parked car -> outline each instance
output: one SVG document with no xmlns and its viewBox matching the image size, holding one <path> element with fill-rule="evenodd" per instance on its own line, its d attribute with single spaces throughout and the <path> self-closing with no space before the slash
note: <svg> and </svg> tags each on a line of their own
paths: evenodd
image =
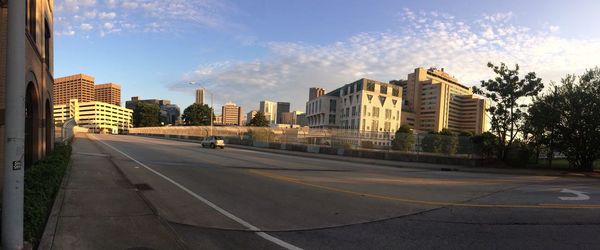
<svg viewBox="0 0 600 250">
<path fill-rule="evenodd" d="M 224 139 L 220 136 L 210 136 L 201 141 L 201 146 L 204 147 L 216 148 L 218 147 L 222 149 L 225 147 Z"/>
</svg>

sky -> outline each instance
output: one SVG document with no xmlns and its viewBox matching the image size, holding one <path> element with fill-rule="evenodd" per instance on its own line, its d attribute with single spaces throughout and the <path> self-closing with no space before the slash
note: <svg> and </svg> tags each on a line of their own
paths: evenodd
<svg viewBox="0 0 600 250">
<path fill-rule="evenodd" d="M 344 0 L 239 0 L 55 0 L 55 77 L 83 73 L 93 75 L 98 83 L 114 82 L 122 85 L 122 103 L 134 96 L 146 99 L 169 99 L 183 109 L 194 102 L 194 89 L 201 87 L 213 93 L 215 110 L 218 114 L 221 105 L 230 101 L 242 106 L 245 112 L 258 108 L 260 100 L 291 102 L 292 109 L 304 111 L 310 87 L 323 87 L 329 91 L 363 77 L 383 81 L 403 79 L 417 67 L 440 67 L 467 86 L 478 85 L 480 81 L 494 77 L 493 72 L 486 67 L 487 62 L 519 64 L 522 74 L 533 71 L 546 83 L 557 82 L 567 74 L 581 74 L 586 69 L 600 65 L 600 1 L 590 0 L 551 1 L 480 0 L 466 1 L 437 0 L 427 1 L 379 0 L 362 1 Z"/>
</svg>

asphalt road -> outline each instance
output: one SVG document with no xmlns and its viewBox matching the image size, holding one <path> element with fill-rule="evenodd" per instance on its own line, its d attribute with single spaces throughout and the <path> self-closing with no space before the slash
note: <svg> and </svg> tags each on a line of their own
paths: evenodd
<svg viewBox="0 0 600 250">
<path fill-rule="evenodd" d="M 145 198 L 170 225 L 183 242 L 191 249 L 453 249 L 600 249 L 600 180 L 589 178 L 509 175 L 440 171 L 388 167 L 342 161 L 327 160 L 229 148 L 222 150 L 201 148 L 199 144 L 134 136 L 94 135 L 96 139 L 130 181 L 138 185 Z"/>
</svg>

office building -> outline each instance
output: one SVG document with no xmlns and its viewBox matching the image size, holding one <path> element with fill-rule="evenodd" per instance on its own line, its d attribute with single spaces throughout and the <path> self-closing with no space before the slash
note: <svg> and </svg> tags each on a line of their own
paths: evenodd
<svg viewBox="0 0 600 250">
<path fill-rule="evenodd" d="M 310 88 L 309 93 L 309 100 L 312 100 L 324 95 L 325 95 L 325 90 L 324 88 L 312 87 L 314 88 Z"/>
<path fill-rule="evenodd" d="M 290 103 L 288 102 L 277 102 L 277 123 L 288 124 L 292 124 L 288 122 L 292 121 L 291 120 L 291 116 L 289 116 L 289 113 L 286 118 L 290 118 L 285 121 L 287 122 L 283 122 L 282 117 L 283 119 L 282 114 L 287 112 L 288 113 L 290 112 Z"/>
<path fill-rule="evenodd" d="M 348 139 L 342 142 L 360 146 L 361 141 L 371 141 L 374 145 L 381 146 L 389 146 L 390 140 L 390 136 L 399 128 L 401 120 L 402 90 L 400 86 L 363 78 L 352 83 L 347 84 L 333 91 L 310 100 L 306 104 L 306 114 L 310 128 L 336 128 L 349 130 L 349 132 L 355 132 Z"/>
<path fill-rule="evenodd" d="M 8 7 L 7 0 L 2 0 L 0 4 L 0 111 L 0 142 L 0 162 L 4 163 L 4 152 L 6 139 L 5 126 L 6 98 L 6 92 L 9 59 L 7 53 L 10 49 L 8 42 L 8 26 L 25 25 L 25 35 L 21 38 L 25 44 L 18 45 L 14 44 L 10 46 L 25 46 L 24 65 L 27 73 L 23 82 L 13 82 L 9 84 L 21 84 L 26 86 L 26 101 L 25 132 L 24 165 L 28 166 L 35 161 L 40 159 L 53 149 L 54 141 L 54 128 L 52 120 L 53 90 L 54 81 L 53 76 L 54 66 L 53 62 L 54 56 L 53 49 L 54 45 L 53 20 L 53 1 L 37 1 L 35 5 L 27 4 L 26 13 L 22 13 L 24 23 L 8 23 L 8 15 L 12 10 Z M 2 172 L 5 164 L 1 165 L 0 170 Z M 0 179 L 0 187 L 2 187 L 2 179 Z"/>
<path fill-rule="evenodd" d="M 161 122 L 165 125 L 175 125 L 181 122 L 180 114 L 181 115 L 180 109 L 176 104 L 171 104 L 170 100 L 154 99 L 141 99 L 137 96 L 133 96 L 130 101 L 126 101 L 126 108 L 133 110 L 135 110 L 139 102 L 140 103 L 154 104 L 159 107 L 160 111 L 160 118 Z"/>
<path fill-rule="evenodd" d="M 277 103 L 271 101 L 265 100 L 260 102 L 260 106 L 259 111 L 263 112 L 267 120 L 269 121 L 270 125 L 275 125 L 277 122 Z"/>
<path fill-rule="evenodd" d="M 403 91 L 404 101 L 402 109 L 402 124 L 408 124 L 417 130 L 428 131 L 439 131 L 445 128 L 457 133 L 463 131 L 478 134 L 487 131 L 487 120 L 486 113 L 489 103 L 485 98 L 475 95 L 470 88 L 458 82 L 458 80 L 447 73 L 442 69 L 439 70 L 434 68 L 427 69 L 421 68 L 416 68 L 413 73 L 409 74 L 407 80 L 389 81 L 391 83 L 402 87 Z"/>
<path fill-rule="evenodd" d="M 242 107 L 237 106 L 235 103 L 229 102 L 222 106 L 222 124 L 225 125 L 234 125 L 239 126 L 243 125 L 242 121 L 243 118 Z"/>
<path fill-rule="evenodd" d="M 293 120 L 295 125 L 304 126 L 308 126 L 308 121 L 305 113 L 300 111 L 294 111 L 293 114 Z"/>
<path fill-rule="evenodd" d="M 279 124 L 295 125 L 294 115 L 294 113 L 292 112 L 283 112 L 278 115 L 279 122 L 277 123 Z"/>
<path fill-rule="evenodd" d="M 259 111 L 253 110 L 249 112 L 248 112 L 246 116 L 246 124 L 249 124 L 251 121 L 255 116 L 258 112 Z"/>
<path fill-rule="evenodd" d="M 101 84 L 95 85 L 95 101 L 107 103 L 119 106 L 121 105 L 121 87 L 119 84 L 113 83 L 108 83 L 104 84 Z"/>
<path fill-rule="evenodd" d="M 195 93 L 195 104 L 203 105 L 204 103 L 204 89 L 200 88 L 202 89 L 197 89 Z"/>
<path fill-rule="evenodd" d="M 95 91 L 94 82 L 95 80 L 93 76 L 82 74 L 70 75 L 72 76 L 60 77 L 55 79 L 54 90 L 54 105 L 63 104 L 68 104 L 71 99 L 77 99 L 81 102 L 88 102 L 95 101 Z"/>
<path fill-rule="evenodd" d="M 90 132 L 97 133 L 117 134 L 122 133 L 126 133 L 132 126 L 132 110 L 115 105 L 107 103 L 95 101 L 87 102 L 80 102 L 76 99 L 72 99 L 68 104 L 64 104 L 54 105 L 54 111 L 55 125 L 59 126 L 60 125 L 70 118 L 73 118 L 80 127 L 88 128 Z"/>
</svg>

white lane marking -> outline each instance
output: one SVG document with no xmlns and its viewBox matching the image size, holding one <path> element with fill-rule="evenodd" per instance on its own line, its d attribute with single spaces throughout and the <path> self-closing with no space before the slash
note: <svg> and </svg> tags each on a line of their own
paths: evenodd
<svg viewBox="0 0 600 250">
<path fill-rule="evenodd" d="M 571 196 L 567 197 L 559 197 L 559 199 L 569 201 L 578 201 L 589 200 L 590 198 L 587 194 L 586 196 L 586 192 L 568 189 L 567 190 L 566 188 L 561 190 L 561 193 L 568 193 L 576 195 L 575 197 Z"/>
<path fill-rule="evenodd" d="M 201 201 L 225 216 L 235 221 L 244 226 L 248 229 L 252 231 L 257 235 L 262 238 L 278 245 L 286 249 L 295 250 L 300 250 L 303 248 L 300 248 L 284 241 L 268 234 L 260 231 L 263 231 L 257 227 L 234 215 L 201 196 L 195 193 L 184 186 L 176 182 L 170 178 L 160 173 L 149 167 L 125 153 L 103 141 L 100 138 L 98 141 L 118 152 L 155 174 L 170 182 L 195 198 Z M 93 135 L 94 138 L 98 139 L 97 137 Z"/>
</svg>

